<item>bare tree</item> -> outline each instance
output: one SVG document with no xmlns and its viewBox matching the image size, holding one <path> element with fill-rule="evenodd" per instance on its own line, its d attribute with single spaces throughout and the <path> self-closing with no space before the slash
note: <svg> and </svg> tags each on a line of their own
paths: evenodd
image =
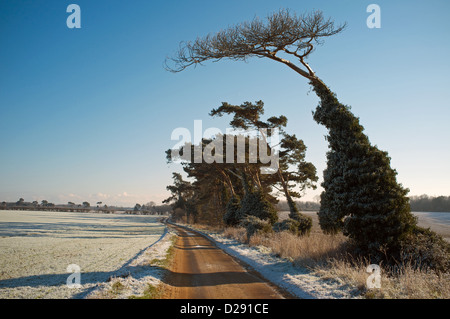
<svg viewBox="0 0 450 319">
<path fill-rule="evenodd" d="M 313 52 L 316 46 L 323 43 L 324 38 L 338 34 L 346 27 L 346 23 L 336 26 L 330 18 L 325 18 L 320 10 L 298 16 L 285 8 L 267 17 L 267 22 L 257 18 L 250 22 L 245 22 L 202 38 L 198 38 L 192 42 L 182 42 L 176 56 L 166 59 L 166 68 L 172 72 L 179 72 L 192 65 L 199 65 L 206 61 L 211 60 L 215 62 L 225 59 L 245 61 L 252 57 L 267 58 L 285 64 L 302 76 L 319 85 L 324 85 L 306 61 L 307 57 Z M 290 57 L 295 59 L 295 63 L 286 58 Z M 169 66 L 170 62 L 174 66 Z"/>
</svg>

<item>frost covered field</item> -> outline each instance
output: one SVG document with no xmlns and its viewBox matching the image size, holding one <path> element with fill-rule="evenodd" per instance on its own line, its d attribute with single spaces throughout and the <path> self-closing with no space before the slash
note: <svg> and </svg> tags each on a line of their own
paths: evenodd
<svg viewBox="0 0 450 319">
<path fill-rule="evenodd" d="M 133 264 L 154 244 L 165 234 L 165 226 L 158 222 L 158 216 L 55 212 L 27 211 L 0 211 L 0 298 L 77 298 L 84 297 L 110 278 L 122 275 L 125 271 L 129 274 Z M 71 264 L 77 264 L 81 269 L 81 288 L 68 288 L 66 284 L 69 274 L 66 267 Z"/>
</svg>

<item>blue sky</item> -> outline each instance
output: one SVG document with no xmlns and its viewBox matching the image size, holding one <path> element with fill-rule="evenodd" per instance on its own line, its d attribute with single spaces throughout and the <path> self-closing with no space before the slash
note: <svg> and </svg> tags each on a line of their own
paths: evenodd
<svg viewBox="0 0 450 319">
<path fill-rule="evenodd" d="M 14 201 L 21 197 L 28 201 L 46 199 L 57 203 L 89 201 L 123 205 L 160 201 L 168 196 L 165 186 L 171 183 L 171 171 L 181 171 L 179 166 L 166 164 L 164 152 L 177 142 L 170 139 L 172 131 L 179 126 L 193 130 L 194 120 L 203 120 L 203 128 L 216 127 L 224 131 L 228 122 L 227 118 L 211 119 L 208 112 L 225 101 L 236 104 L 246 101 L 264 100 L 267 116 L 287 115 L 289 121 L 287 130 L 303 139 L 308 148 L 307 159 L 316 165 L 320 178 L 326 165 L 326 130 L 314 122 L 311 113 L 318 101 L 305 80 L 283 65 L 261 59 L 251 59 L 248 63 L 228 61 L 210 63 L 175 74 L 166 71 L 163 66 L 166 57 L 174 54 L 180 43 L 258 16 L 262 17 L 281 8 L 288 8 L 299 13 L 318 8 L 338 22 L 347 22 L 349 27 L 341 34 L 329 39 L 315 51 L 309 60 L 311 66 L 360 120 L 372 143 L 389 153 L 400 182 L 411 190 L 410 195 L 450 195 L 450 131 L 448 124 L 450 117 L 449 62 L 450 51 L 449 22 L 450 3 L 446 1 L 276 1 L 272 0 L 188 1 L 35 0 L 31 1 L 0 1 L 0 200 Z M 77 3 L 81 9 L 81 29 L 70 29 L 66 27 L 67 5 Z M 381 29 L 368 29 L 366 8 L 372 2 L 381 7 Z M 304 199 L 311 200 L 320 193 L 320 189 L 306 193 Z"/>
</svg>

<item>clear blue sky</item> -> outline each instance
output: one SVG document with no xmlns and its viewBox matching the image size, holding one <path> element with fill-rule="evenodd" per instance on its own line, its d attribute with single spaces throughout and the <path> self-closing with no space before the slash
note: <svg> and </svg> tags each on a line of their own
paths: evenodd
<svg viewBox="0 0 450 319">
<path fill-rule="evenodd" d="M 410 195 L 450 195 L 450 85 L 449 80 L 450 32 L 450 1 L 284 1 L 267 0 L 191 1 L 34 0 L 30 1 L 5 0 L 0 2 L 0 200 L 15 201 L 22 196 L 28 201 L 46 199 L 57 203 L 89 201 L 123 205 L 163 200 L 168 195 L 164 187 L 171 183 L 171 171 L 181 171 L 179 166 L 166 164 L 164 151 L 177 143 L 169 138 L 173 129 L 183 127 L 193 130 L 194 120 L 203 120 L 204 128 L 215 127 L 225 130 L 228 119 L 209 119 L 208 112 L 225 101 L 235 104 L 262 99 L 265 103 L 267 116 L 287 115 L 288 131 L 303 139 L 308 147 L 307 159 L 315 164 L 321 177 L 325 164 L 327 145 L 324 137 L 326 130 L 314 122 L 311 113 L 318 101 L 305 80 L 283 65 L 255 58 L 247 62 L 222 61 L 172 74 L 162 68 L 165 57 L 174 53 L 180 43 L 258 16 L 262 17 L 281 8 L 288 8 L 299 13 L 318 8 L 337 21 L 349 23 L 346 31 L 328 41 L 314 52 L 309 61 L 314 70 L 337 94 L 341 102 L 352 106 L 352 111 L 359 117 L 372 143 L 389 153 L 400 182 L 411 190 Z M 67 5 L 75 3 L 81 7 L 81 29 L 70 29 L 66 27 Z M 376 2 L 381 8 L 381 29 L 368 29 L 366 6 Z M 320 193 L 320 189 L 306 193 L 304 198 L 310 200 Z"/>
</svg>

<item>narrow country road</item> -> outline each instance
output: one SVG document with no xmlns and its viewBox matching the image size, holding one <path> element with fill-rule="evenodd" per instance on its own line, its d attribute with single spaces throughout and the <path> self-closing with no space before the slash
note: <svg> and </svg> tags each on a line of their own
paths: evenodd
<svg viewBox="0 0 450 319">
<path fill-rule="evenodd" d="M 177 242 L 175 243 L 174 258 L 167 280 L 167 288 L 164 298 L 171 299 L 269 299 L 292 298 L 269 283 L 256 274 L 246 269 L 237 261 L 232 257 L 217 247 L 208 239 L 194 231 L 186 230 L 178 226 L 170 225 L 176 229 L 178 234 Z"/>
</svg>

